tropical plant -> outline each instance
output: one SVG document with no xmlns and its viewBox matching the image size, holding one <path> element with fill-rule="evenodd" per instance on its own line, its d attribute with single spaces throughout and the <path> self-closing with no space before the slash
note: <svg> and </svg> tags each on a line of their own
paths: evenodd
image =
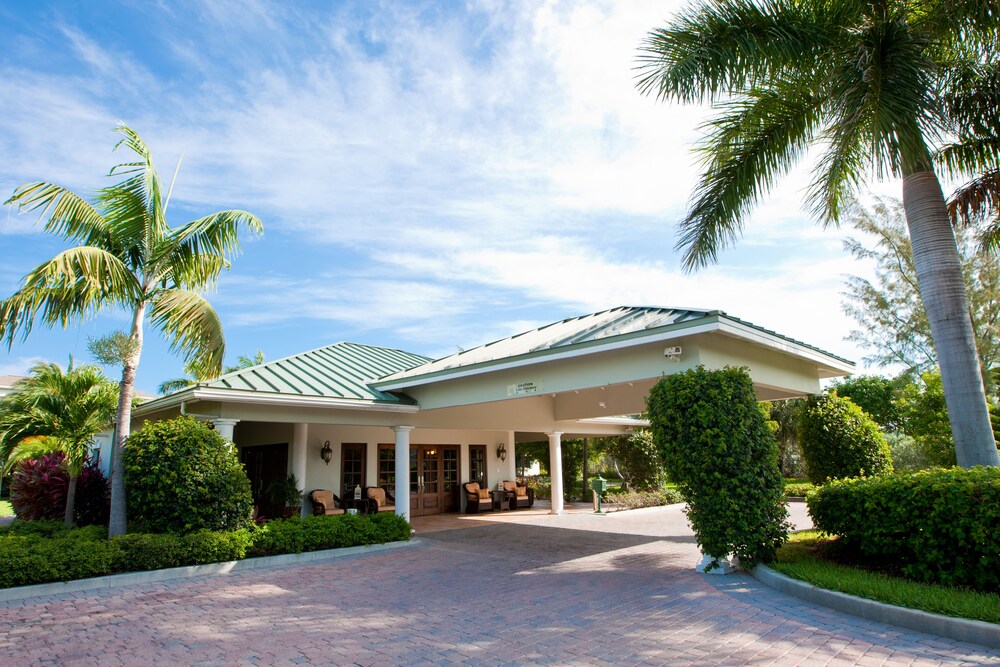
<svg viewBox="0 0 1000 667">
<path fill-rule="evenodd" d="M 273 480 L 268 486 L 267 493 L 272 502 L 289 510 L 286 514 L 293 514 L 295 510 L 301 508 L 303 496 L 303 493 L 299 486 L 299 483 L 294 474 L 290 474 L 286 477 Z"/>
<path fill-rule="evenodd" d="M 56 363 L 38 363 L 31 368 L 29 376 L 15 383 L 12 393 L 0 399 L 0 455 L 5 460 L 22 460 L 38 453 L 62 451 L 70 477 L 65 507 L 64 520 L 68 526 L 73 522 L 77 485 L 96 435 L 111 426 L 118 401 L 117 387 L 95 366 L 87 365 L 74 368 L 71 360 L 66 372 Z M 41 442 L 36 436 L 45 436 Z"/>
<path fill-rule="evenodd" d="M 20 186 L 6 203 L 17 205 L 20 211 L 37 211 L 45 219 L 44 230 L 80 245 L 61 252 L 26 275 L 18 291 L 0 303 L 0 336 L 11 346 L 16 336 L 28 337 L 37 316 L 50 327 L 88 318 L 105 309 L 126 308 L 131 314 L 130 346 L 123 361 L 112 469 L 112 501 L 109 536 L 125 533 L 127 524 L 125 490 L 122 478 L 122 448 L 130 433 L 132 400 L 147 319 L 169 339 L 171 348 L 215 373 L 221 368 L 224 352 L 224 338 L 219 316 L 199 291 L 213 285 L 222 269 L 229 266 L 228 258 L 239 252 L 239 232 L 245 229 L 257 234 L 263 232 L 260 220 L 244 210 L 220 211 L 172 229 L 166 221 L 170 192 L 165 192 L 146 143 L 129 127 L 121 124 L 116 131 L 125 137 L 116 145 L 134 153 L 136 159 L 115 166 L 109 174 L 124 177 L 123 181 L 99 190 L 92 204 L 63 187 L 41 181 Z"/>
<path fill-rule="evenodd" d="M 996 0 L 884 0 L 880 2 L 776 0 L 723 0 L 691 4 L 664 27 L 650 32 L 641 48 L 637 87 L 661 100 L 714 104 L 721 113 L 709 122 L 701 149 L 705 164 L 689 210 L 679 225 L 685 267 L 690 270 L 716 261 L 719 251 L 736 240 L 751 209 L 814 143 L 822 148 L 808 196 L 814 215 L 826 225 L 837 223 L 851 194 L 869 178 L 902 178 L 902 195 L 919 287 L 936 346 L 961 466 L 1000 465 L 994 446 L 960 261 L 934 162 L 934 151 L 948 148 L 941 159 L 952 176 L 963 176 L 998 163 L 1000 144 L 976 130 L 996 128 L 996 105 L 975 105 L 971 100 L 982 93 L 974 73 L 996 69 L 1000 13 Z M 953 134 L 962 138 L 954 148 L 941 146 L 941 138 Z"/>
<path fill-rule="evenodd" d="M 55 452 L 17 462 L 14 467 L 11 484 L 11 505 L 17 517 L 23 521 L 31 521 L 49 519 L 61 519 L 64 529 L 72 526 L 64 520 L 69 497 L 70 473 L 63 452 Z M 78 525 L 102 524 L 107 522 L 109 506 L 109 494 L 108 483 L 101 469 L 87 460 L 78 473 L 73 510 L 73 521 Z"/>
</svg>

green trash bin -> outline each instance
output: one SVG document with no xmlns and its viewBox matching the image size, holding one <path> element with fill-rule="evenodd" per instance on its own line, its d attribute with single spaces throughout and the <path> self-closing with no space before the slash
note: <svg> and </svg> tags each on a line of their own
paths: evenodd
<svg viewBox="0 0 1000 667">
<path fill-rule="evenodd" d="M 601 507 L 602 497 L 607 490 L 607 481 L 599 475 L 596 478 L 592 479 L 591 484 L 594 495 L 594 503 L 595 513 L 604 513 Z"/>
</svg>

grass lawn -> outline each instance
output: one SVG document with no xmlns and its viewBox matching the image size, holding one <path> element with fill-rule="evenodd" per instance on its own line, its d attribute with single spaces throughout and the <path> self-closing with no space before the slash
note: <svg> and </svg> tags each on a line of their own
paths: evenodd
<svg viewBox="0 0 1000 667">
<path fill-rule="evenodd" d="M 976 592 L 964 589 L 920 583 L 825 560 L 819 554 L 818 547 L 828 540 L 817 531 L 804 531 L 790 536 L 790 541 L 778 551 L 778 560 L 769 566 L 790 577 L 808 582 L 816 586 L 882 602 L 949 616 L 1000 623 L 1000 595 Z"/>
<path fill-rule="evenodd" d="M 5 516 L 13 516 L 13 511 L 11 505 L 8 501 L 0 501 L 0 517 Z"/>
</svg>

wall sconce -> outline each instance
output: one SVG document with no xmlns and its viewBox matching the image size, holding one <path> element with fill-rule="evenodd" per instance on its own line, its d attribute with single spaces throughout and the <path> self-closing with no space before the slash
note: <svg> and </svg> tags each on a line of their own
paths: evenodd
<svg viewBox="0 0 1000 667">
<path fill-rule="evenodd" d="M 333 451 L 329 440 L 326 440 L 320 453 L 322 458 L 327 465 L 329 465 L 333 457 Z"/>
<path fill-rule="evenodd" d="M 504 443 L 501 442 L 497 444 L 496 453 L 500 461 L 505 461 L 507 452 Z"/>
</svg>

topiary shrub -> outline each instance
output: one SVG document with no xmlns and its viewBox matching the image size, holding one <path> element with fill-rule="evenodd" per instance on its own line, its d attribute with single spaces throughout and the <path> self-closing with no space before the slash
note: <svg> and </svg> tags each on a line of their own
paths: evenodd
<svg viewBox="0 0 1000 667">
<path fill-rule="evenodd" d="M 21 461 L 15 466 L 11 481 L 10 500 L 15 515 L 21 520 L 62 519 L 65 513 L 69 476 L 63 453 L 57 452 L 40 458 Z M 78 480 L 76 500 L 74 508 L 74 521 L 78 525 L 106 524 L 108 519 L 110 498 L 108 481 L 97 466 L 86 464 Z"/>
<path fill-rule="evenodd" d="M 809 512 L 817 528 L 842 538 L 838 541 L 846 553 L 859 555 L 868 565 L 883 566 L 920 581 L 972 587 L 984 591 L 1000 591 L 1000 468 L 977 467 L 969 469 L 926 470 L 914 473 L 899 473 L 878 478 L 837 480 L 819 488 L 807 497 Z"/>
<path fill-rule="evenodd" d="M 123 462 L 130 530 L 155 533 L 168 532 L 185 533 L 203 529 L 216 531 L 246 528 L 251 524 L 252 502 L 250 483 L 233 447 L 206 424 L 188 416 L 172 420 L 147 423 L 129 438 L 124 449 Z"/>
<path fill-rule="evenodd" d="M 862 476 L 877 476 L 892 472 L 892 466 L 890 449 L 877 424 L 855 404 L 848 399 L 833 395 L 811 396 L 800 416 L 799 429 L 800 444 L 807 464 L 807 475 L 814 484 L 822 484 L 832 479 Z"/>
<path fill-rule="evenodd" d="M 653 387 L 647 400 L 652 431 L 667 471 L 687 503 L 686 511 L 702 552 L 717 559 L 708 567 L 718 566 L 718 559 L 732 553 L 746 566 L 774 560 L 776 548 L 788 537 L 787 512 L 783 504 L 784 487 L 777 463 L 778 455 L 777 444 L 758 405 L 750 376 L 743 367 L 712 371 L 699 367 L 682 373 L 664 377 Z"/>
</svg>

